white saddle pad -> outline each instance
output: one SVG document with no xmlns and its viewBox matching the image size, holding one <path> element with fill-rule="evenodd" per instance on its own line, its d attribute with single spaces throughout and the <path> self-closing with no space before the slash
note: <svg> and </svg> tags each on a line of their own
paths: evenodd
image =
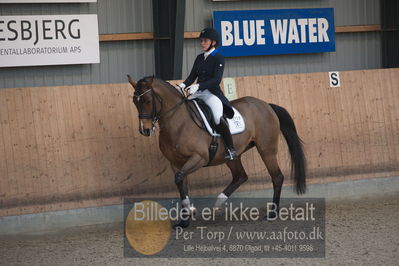
<svg viewBox="0 0 399 266">
<path fill-rule="evenodd" d="M 227 119 L 227 120 L 229 124 L 229 128 L 232 135 L 238 134 L 243 132 L 245 129 L 245 122 L 242 116 L 237 109 L 233 107 L 234 113 L 234 117 L 231 119 Z M 194 99 L 193 101 L 204 123 L 209 134 L 213 136 L 219 136 L 221 135 L 215 132 L 211 127 L 204 114 L 198 104 Z"/>
</svg>

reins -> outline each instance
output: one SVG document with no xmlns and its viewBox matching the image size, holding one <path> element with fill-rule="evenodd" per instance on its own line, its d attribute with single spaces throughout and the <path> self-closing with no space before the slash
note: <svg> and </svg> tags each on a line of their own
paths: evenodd
<svg viewBox="0 0 399 266">
<path fill-rule="evenodd" d="M 183 103 L 186 103 L 187 110 L 191 119 L 200 129 L 204 129 L 204 124 L 200 122 L 202 124 L 198 124 L 197 120 L 202 121 L 191 105 L 189 104 L 188 99 L 181 88 L 181 92 L 182 99 L 170 109 L 162 113 L 163 105 L 163 100 L 158 94 L 154 92 L 152 87 L 139 95 L 133 95 L 139 101 L 142 96 L 146 94 L 151 92 L 153 103 L 152 114 L 143 114 L 139 109 L 139 119 L 151 119 L 153 128 L 155 128 L 157 123 L 161 118 L 166 119 L 169 115 L 173 115 Z M 157 110 L 157 102 L 159 102 L 160 106 L 159 112 Z M 160 125 L 159 125 L 160 129 L 165 127 Z"/>
</svg>

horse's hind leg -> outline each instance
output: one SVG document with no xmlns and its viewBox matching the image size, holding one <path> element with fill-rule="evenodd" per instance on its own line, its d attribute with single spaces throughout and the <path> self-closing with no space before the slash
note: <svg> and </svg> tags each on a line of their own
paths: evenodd
<svg viewBox="0 0 399 266">
<path fill-rule="evenodd" d="M 226 163 L 230 170 L 231 170 L 232 176 L 232 181 L 217 198 L 214 208 L 220 208 L 224 202 L 228 199 L 235 190 L 242 184 L 248 180 L 248 177 L 242 165 L 241 159 L 241 155 L 237 160 L 229 161 Z"/>
<path fill-rule="evenodd" d="M 271 207 L 272 208 L 268 208 L 269 212 L 267 218 L 271 220 L 276 218 L 279 209 L 280 199 L 282 187 L 284 180 L 284 176 L 281 171 L 279 166 L 276 154 L 267 154 L 266 152 L 262 152 L 258 147 L 258 150 L 261 155 L 262 159 L 265 164 L 272 179 L 274 193 L 273 194 L 273 203 Z"/>
</svg>

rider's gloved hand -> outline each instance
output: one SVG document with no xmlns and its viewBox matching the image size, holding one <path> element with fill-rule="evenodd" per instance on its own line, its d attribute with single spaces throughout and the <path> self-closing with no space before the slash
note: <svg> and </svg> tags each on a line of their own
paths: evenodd
<svg viewBox="0 0 399 266">
<path fill-rule="evenodd" d="M 195 84 L 190 86 L 187 88 L 187 91 L 190 92 L 188 93 L 192 95 L 193 94 L 199 89 L 199 84 Z"/>
<path fill-rule="evenodd" d="M 185 87 L 187 86 L 183 83 L 182 83 L 178 85 L 177 84 L 178 88 L 183 89 L 187 88 Z"/>
</svg>

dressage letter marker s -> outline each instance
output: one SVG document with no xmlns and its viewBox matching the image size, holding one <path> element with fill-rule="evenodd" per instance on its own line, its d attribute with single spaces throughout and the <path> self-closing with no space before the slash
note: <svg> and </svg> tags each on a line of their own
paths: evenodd
<svg viewBox="0 0 399 266">
<path fill-rule="evenodd" d="M 331 88 L 340 87 L 340 79 L 339 72 L 329 72 L 330 86 Z"/>
</svg>

